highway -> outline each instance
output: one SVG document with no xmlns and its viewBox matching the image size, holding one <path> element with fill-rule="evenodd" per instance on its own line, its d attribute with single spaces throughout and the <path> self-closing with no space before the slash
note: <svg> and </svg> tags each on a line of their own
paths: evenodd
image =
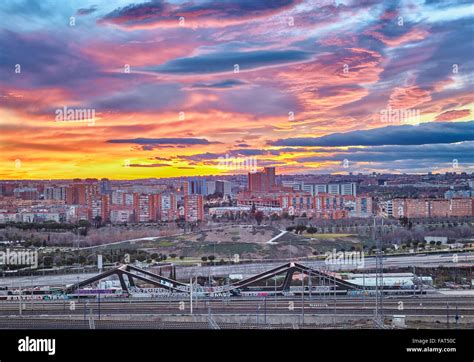
<svg viewBox="0 0 474 362">
<path fill-rule="evenodd" d="M 465 253 L 451 253 L 431 255 L 427 254 L 415 256 L 392 256 L 383 258 L 383 264 L 384 268 L 399 268 L 403 267 L 407 268 L 418 267 L 438 267 L 442 266 L 449 267 L 457 267 L 465 265 L 474 266 L 474 252 L 467 252 Z M 207 266 L 195 267 L 177 268 L 176 273 L 178 279 L 188 279 L 195 275 L 225 276 L 231 274 L 253 275 L 261 273 L 269 269 L 279 266 L 283 262 L 274 262 L 270 263 L 263 263 L 241 264 L 218 266 Z M 324 260 L 316 260 L 305 261 L 299 260 L 298 262 L 314 269 L 319 269 L 335 271 L 336 270 L 343 270 L 348 271 L 353 270 L 362 271 L 365 269 L 375 269 L 375 258 L 367 256 L 364 260 L 364 266 L 360 267 L 347 265 L 327 265 Z"/>
<path fill-rule="evenodd" d="M 406 267 L 404 268 L 421 267 L 436 267 L 443 266 L 447 267 L 466 266 L 474 266 L 474 252 L 468 252 L 464 253 L 453 253 L 429 255 L 391 257 L 384 257 L 384 267 L 389 268 Z M 261 273 L 278 266 L 282 265 L 283 261 L 279 262 L 242 264 L 215 266 L 177 267 L 176 274 L 178 279 L 187 280 L 191 277 L 200 276 L 227 276 L 230 274 L 240 274 L 244 276 L 249 276 Z M 76 274 L 50 275 L 40 276 L 8 277 L 4 277 L 0 278 L 0 286 L 16 287 L 39 286 L 61 286 L 78 282 L 97 275 L 97 273 L 78 273 Z M 339 265 L 327 265 L 324 260 L 298 261 L 298 262 L 314 269 L 331 270 L 354 270 L 361 271 L 375 268 L 375 259 L 371 257 L 364 258 L 364 268 L 351 267 L 346 265 L 342 267 Z"/>
</svg>

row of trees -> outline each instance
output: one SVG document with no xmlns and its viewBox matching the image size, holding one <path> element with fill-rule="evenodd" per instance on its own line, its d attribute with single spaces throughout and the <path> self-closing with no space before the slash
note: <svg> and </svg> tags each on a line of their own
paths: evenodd
<svg viewBox="0 0 474 362">
<path fill-rule="evenodd" d="M 202 256 L 201 259 L 203 262 L 207 262 L 207 261 L 211 262 L 215 262 L 213 261 L 217 258 L 213 255 L 208 255 L 210 256 Z"/>
<path fill-rule="evenodd" d="M 310 234 L 313 234 L 318 232 L 318 230 L 316 227 L 310 226 L 308 227 L 304 225 L 299 225 L 295 226 L 290 226 L 286 228 L 286 231 L 290 232 L 294 232 L 293 231 L 297 234 L 303 234 L 305 231 Z"/>
</svg>

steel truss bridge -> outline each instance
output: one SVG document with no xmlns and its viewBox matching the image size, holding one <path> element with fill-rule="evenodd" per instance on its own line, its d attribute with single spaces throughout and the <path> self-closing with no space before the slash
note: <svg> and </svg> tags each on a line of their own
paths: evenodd
<svg viewBox="0 0 474 362">
<path fill-rule="evenodd" d="M 278 275 L 284 275 L 283 282 L 278 285 L 272 286 L 259 286 L 258 291 L 274 291 L 280 294 L 290 291 L 291 282 L 295 273 L 298 273 L 309 276 L 310 280 L 315 279 L 320 282 L 306 287 L 319 287 L 323 286 L 338 292 L 357 291 L 362 291 L 375 289 L 375 287 L 369 286 L 363 287 L 340 278 L 335 274 L 311 268 L 295 262 L 289 262 L 261 273 L 233 283 L 221 286 L 205 287 L 198 286 L 193 283 L 193 292 L 197 288 L 202 292 L 210 295 L 218 293 L 229 293 L 233 295 L 239 295 L 241 291 L 246 291 L 251 290 L 254 284 L 266 281 Z M 191 283 L 185 283 L 142 269 L 130 264 L 125 264 L 74 284 L 67 286 L 64 291 L 68 294 L 89 285 L 114 276 L 118 277 L 123 293 L 130 294 L 130 288 L 136 287 L 138 280 L 149 285 L 167 290 L 171 293 L 180 293 L 191 294 Z"/>
</svg>

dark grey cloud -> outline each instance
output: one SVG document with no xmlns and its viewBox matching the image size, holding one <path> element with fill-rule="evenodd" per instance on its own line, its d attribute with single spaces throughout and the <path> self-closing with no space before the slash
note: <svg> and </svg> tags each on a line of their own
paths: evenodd
<svg viewBox="0 0 474 362">
<path fill-rule="evenodd" d="M 474 140 L 474 121 L 468 122 L 440 122 L 424 123 L 417 126 L 411 125 L 391 126 L 367 130 L 354 131 L 345 133 L 335 133 L 320 137 L 290 138 L 269 142 L 269 144 L 274 146 L 307 147 L 318 146 L 325 147 L 358 146 L 397 145 L 413 145 L 434 144 L 451 143 Z"/>
<path fill-rule="evenodd" d="M 160 73 L 175 74 L 205 74 L 225 72 L 234 72 L 234 64 L 238 64 L 240 71 L 244 71 L 261 67 L 284 64 L 302 61 L 310 59 L 313 54 L 308 52 L 297 50 L 257 50 L 259 51 L 235 52 L 224 52 L 220 53 L 204 54 L 192 57 L 178 58 L 170 61 L 162 65 L 144 68 L 144 70 Z"/>
<path fill-rule="evenodd" d="M 224 157 L 227 155 L 230 157 L 255 156 L 273 155 L 276 156 L 280 154 L 280 152 L 275 150 L 246 149 L 237 149 L 233 150 L 229 150 L 225 152 L 221 153 L 211 153 L 207 152 L 207 153 L 198 154 L 187 156 L 179 156 L 183 159 L 191 160 L 195 161 L 206 160 L 218 159 L 220 157 Z"/>
<path fill-rule="evenodd" d="M 81 8 L 77 10 L 76 14 L 80 16 L 83 16 L 88 15 L 96 11 L 97 11 L 97 5 L 93 5 L 88 8 Z"/>
<path fill-rule="evenodd" d="M 9 83 L 30 88 L 38 86 L 43 87 L 59 86 L 68 87 L 76 86 L 94 79 L 101 73 L 100 65 L 92 59 L 77 51 L 69 40 L 61 37 L 57 34 L 47 34 L 38 32 L 33 34 L 21 34 L 7 30 L 0 30 L 0 80 Z M 21 65 L 21 77 L 14 72 L 16 63 Z"/>
<path fill-rule="evenodd" d="M 104 111 L 144 112 L 169 111 L 174 110 L 177 108 L 182 108 L 181 104 L 185 102 L 184 92 L 179 84 L 170 83 L 150 84 L 143 80 L 140 84 L 120 92 L 109 93 L 100 98 L 96 98 L 92 103 L 91 106 L 97 109 Z"/>
<path fill-rule="evenodd" d="M 474 142 L 470 141 L 461 143 L 447 144 L 413 145 L 409 146 L 372 146 L 364 148 L 349 148 L 348 150 L 338 151 L 331 155 L 326 154 L 322 155 L 306 157 L 300 157 L 295 160 L 302 162 L 342 161 L 346 159 L 352 162 L 386 163 L 391 165 L 395 162 L 404 162 L 409 161 L 416 162 L 420 161 L 429 162 L 433 164 L 448 163 L 455 159 L 461 164 L 474 162 Z"/>
<path fill-rule="evenodd" d="M 416 81 L 420 84 L 427 85 L 434 85 L 439 81 L 444 80 L 453 76 L 453 64 L 457 64 L 459 75 L 472 75 L 474 71 L 474 60 L 472 56 L 466 56 L 466 52 L 469 48 L 472 55 L 474 48 L 473 25 L 473 16 L 469 18 L 439 23 L 432 26 L 430 30 L 438 45 L 431 55 L 431 60 L 419 67 L 420 71 Z M 473 90 L 472 79 L 469 87 Z"/>
<path fill-rule="evenodd" d="M 276 150 L 271 150 L 251 149 L 235 149 L 237 150 L 233 150 L 229 151 L 229 154 L 235 156 L 249 156 L 268 155 L 272 155 L 276 156 L 280 154 L 280 152 Z"/>
<path fill-rule="evenodd" d="M 214 88 L 221 89 L 234 88 L 243 85 L 247 84 L 248 83 L 239 80 L 233 79 L 227 79 L 229 80 L 225 80 L 213 83 L 197 83 L 192 85 L 191 88 L 201 88 L 205 89 L 208 88 L 212 89 Z"/>
</svg>

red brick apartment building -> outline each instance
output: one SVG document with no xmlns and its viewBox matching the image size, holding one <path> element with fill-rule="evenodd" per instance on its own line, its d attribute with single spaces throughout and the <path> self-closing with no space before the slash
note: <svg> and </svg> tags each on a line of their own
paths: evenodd
<svg viewBox="0 0 474 362">
<path fill-rule="evenodd" d="M 392 217 L 399 218 L 405 216 L 409 218 L 447 217 L 452 217 L 473 216 L 473 212 L 474 198 L 454 198 L 450 199 L 392 199 Z"/>
</svg>

